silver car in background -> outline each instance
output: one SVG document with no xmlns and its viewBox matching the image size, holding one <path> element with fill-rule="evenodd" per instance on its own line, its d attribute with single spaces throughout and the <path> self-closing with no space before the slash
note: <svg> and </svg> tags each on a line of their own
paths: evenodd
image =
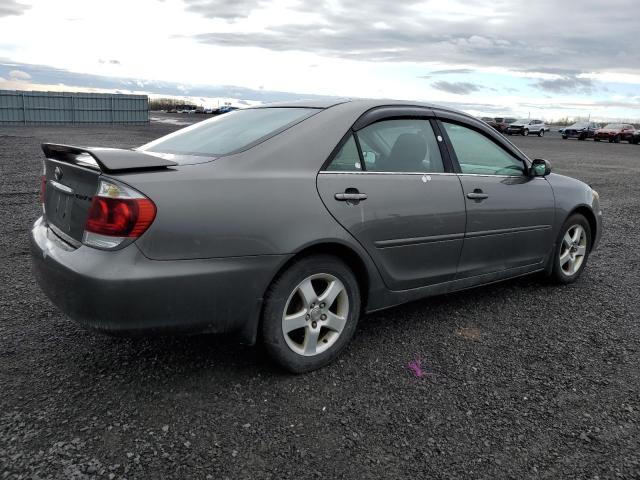
<svg viewBox="0 0 640 480">
<path fill-rule="evenodd" d="M 508 135 L 520 135 L 527 136 L 534 133 L 540 137 L 544 136 L 545 132 L 549 130 L 549 128 L 544 121 L 536 119 L 520 119 L 510 124 L 507 128 L 505 133 Z"/>
<path fill-rule="evenodd" d="M 559 283 L 572 283 L 580 276 L 602 233 L 599 195 L 582 181 L 552 173 L 547 160 L 532 160 L 486 123 L 452 109 L 411 102 L 363 100 L 297 103 L 241 109 L 187 127 L 134 150 L 43 144 L 42 214 L 31 231 L 31 249 L 36 279 L 49 298 L 75 321 L 105 332 L 140 332 L 168 330 L 233 333 L 246 343 L 263 342 L 272 359 L 292 373 L 317 369 L 335 359 L 353 337 L 360 315 L 433 295 L 447 293 L 542 271 Z"/>
</svg>

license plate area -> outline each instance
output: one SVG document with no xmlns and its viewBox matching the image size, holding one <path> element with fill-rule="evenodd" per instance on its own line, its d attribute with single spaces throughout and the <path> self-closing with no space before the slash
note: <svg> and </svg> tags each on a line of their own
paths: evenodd
<svg viewBox="0 0 640 480">
<path fill-rule="evenodd" d="M 72 193 L 62 191 L 54 187 L 51 190 L 46 212 L 48 221 L 65 233 L 69 234 L 71 226 L 71 215 L 73 202 L 74 198 Z"/>
</svg>

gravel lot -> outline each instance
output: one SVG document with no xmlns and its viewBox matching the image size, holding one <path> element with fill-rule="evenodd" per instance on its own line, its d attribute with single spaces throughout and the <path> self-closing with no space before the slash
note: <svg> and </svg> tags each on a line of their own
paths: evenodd
<svg viewBox="0 0 640 480">
<path fill-rule="evenodd" d="M 0 478 L 155 478 L 210 479 L 355 478 L 640 478 L 640 146 L 561 140 L 556 133 L 543 139 L 512 137 L 530 156 L 550 159 L 556 172 L 572 175 L 593 185 L 601 195 L 607 223 L 601 245 L 578 284 L 564 287 L 551 286 L 538 276 L 409 304 L 363 318 L 354 342 L 337 364 L 304 376 L 287 376 L 270 365 L 260 349 L 238 345 L 228 338 L 209 336 L 141 339 L 113 338 L 82 329 L 51 305 L 31 276 L 27 233 L 39 213 L 38 194 L 42 141 L 124 147 L 136 146 L 178 128 L 175 124 L 155 122 L 143 127 L 21 127 L 0 129 Z M 426 376 L 414 376 L 406 365 L 419 359 Z"/>
</svg>

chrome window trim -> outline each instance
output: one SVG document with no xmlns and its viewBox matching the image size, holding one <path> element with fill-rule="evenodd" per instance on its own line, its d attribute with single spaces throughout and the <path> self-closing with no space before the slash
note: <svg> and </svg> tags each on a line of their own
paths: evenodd
<svg viewBox="0 0 640 480">
<path fill-rule="evenodd" d="M 489 177 L 496 178 L 494 177 L 503 178 L 514 178 L 525 177 L 527 176 L 523 174 L 515 175 L 493 174 L 477 174 L 463 173 L 459 173 L 458 176 L 480 177 Z"/>
<path fill-rule="evenodd" d="M 458 174 L 451 172 L 437 172 L 433 173 L 429 172 L 385 172 L 363 171 L 335 171 L 323 170 L 318 172 L 321 174 L 327 174 L 350 175 L 411 175 L 422 176 L 426 175 L 433 176 L 454 176 Z"/>
</svg>

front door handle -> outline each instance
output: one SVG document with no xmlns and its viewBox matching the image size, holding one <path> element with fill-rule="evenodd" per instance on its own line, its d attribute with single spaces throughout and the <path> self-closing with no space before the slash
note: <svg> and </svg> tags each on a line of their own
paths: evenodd
<svg viewBox="0 0 640 480">
<path fill-rule="evenodd" d="M 481 189 L 475 189 L 472 193 L 467 193 L 466 197 L 473 200 L 477 201 L 481 201 L 486 199 L 490 196 L 489 195 L 484 193 Z"/>
</svg>

